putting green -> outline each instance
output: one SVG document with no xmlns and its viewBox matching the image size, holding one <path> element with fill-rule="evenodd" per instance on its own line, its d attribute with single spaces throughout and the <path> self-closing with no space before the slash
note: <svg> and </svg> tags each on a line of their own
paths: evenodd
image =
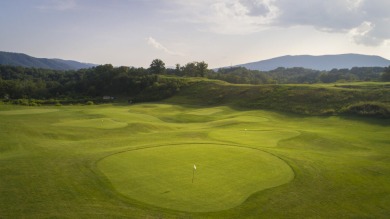
<svg viewBox="0 0 390 219">
<path fill-rule="evenodd" d="M 106 157 L 97 164 L 99 169 L 104 173 L 118 192 L 130 198 L 155 206 L 182 211 L 195 212 L 202 212 L 217 211 L 231 208 L 243 203 L 252 193 L 287 183 L 295 177 L 292 169 L 282 160 L 270 154 L 259 150 L 241 147 L 209 144 L 190 144 L 188 145 L 180 145 L 166 146 L 135 150 L 125 152 Z M 194 171 L 194 163 L 198 169 Z"/>
</svg>

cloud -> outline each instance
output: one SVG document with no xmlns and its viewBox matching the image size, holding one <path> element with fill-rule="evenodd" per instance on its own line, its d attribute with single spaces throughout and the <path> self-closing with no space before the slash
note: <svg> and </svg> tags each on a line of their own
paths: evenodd
<svg viewBox="0 0 390 219">
<path fill-rule="evenodd" d="M 364 0 L 347 0 L 347 6 L 348 10 L 354 10 L 359 8 L 360 7 Z"/>
<path fill-rule="evenodd" d="M 355 28 L 351 29 L 350 34 L 356 43 L 360 44 L 376 46 L 380 43 L 378 39 L 375 38 L 370 36 L 370 32 L 375 28 L 375 25 L 370 22 L 366 21 L 359 26 Z"/>
<path fill-rule="evenodd" d="M 277 24 L 281 26 L 311 26 L 319 30 L 324 30 L 330 32 L 346 32 L 358 26 L 363 22 L 375 18 L 376 14 L 367 13 L 366 7 L 367 5 L 367 0 L 329 0 L 325 1 L 321 0 L 305 0 L 298 3 L 287 0 L 278 0 L 276 6 L 280 8 L 281 12 L 280 16 L 277 20 Z"/>
<path fill-rule="evenodd" d="M 47 0 L 41 5 L 37 6 L 38 9 L 45 10 L 51 10 L 64 11 L 74 9 L 77 5 L 76 0 Z"/>
<path fill-rule="evenodd" d="M 157 41 L 153 38 L 152 37 L 148 37 L 147 39 L 147 43 L 153 47 L 158 50 L 164 51 L 166 53 L 170 55 L 177 56 L 185 56 L 181 53 L 170 50 Z"/>
<path fill-rule="evenodd" d="M 378 30 L 378 29 L 375 24 L 371 22 L 366 21 L 362 23 L 357 27 L 352 29 L 351 29 L 349 33 L 356 43 L 359 44 L 370 46 L 377 46 L 381 45 L 390 39 L 390 34 L 388 30 L 386 29 L 382 31 L 383 30 Z"/>
<path fill-rule="evenodd" d="M 329 0 L 325 1 L 319 0 L 306 0 L 301 2 L 301 4 L 293 4 L 288 0 L 278 0 L 277 5 L 281 11 L 281 15 L 277 20 L 279 26 L 311 26 L 320 31 L 343 33 L 349 33 L 357 44 L 363 44 L 369 46 L 377 46 L 383 44 L 385 41 L 390 39 L 390 31 L 387 29 L 390 21 L 390 13 L 387 12 L 390 7 L 390 1 L 386 0 Z"/>
<path fill-rule="evenodd" d="M 183 1 L 173 0 L 180 9 L 178 10 L 174 10 L 173 13 L 179 12 L 184 20 L 188 22 L 199 24 L 201 30 L 222 34 L 246 34 L 260 31 L 260 30 L 264 29 L 264 25 L 272 24 L 272 20 L 278 16 L 279 9 L 273 6 L 274 0 L 193 0 Z"/>
<path fill-rule="evenodd" d="M 188 0 L 184 1 L 176 0 L 164 0 L 177 6 L 176 10 L 172 10 L 181 20 L 189 22 L 196 23 L 199 29 L 220 34 L 248 34 L 258 32 L 272 28 L 286 28 L 298 26 L 311 26 L 319 31 L 349 34 L 356 43 L 370 46 L 379 45 L 390 39 L 390 30 L 388 26 L 390 22 L 390 0 L 303 0 L 299 1 L 285 0 Z"/>
<path fill-rule="evenodd" d="M 278 8 L 274 7 L 271 0 L 266 0 L 248 1 L 250 0 L 240 1 L 233 0 L 229 1 L 219 1 L 211 5 L 213 12 L 211 16 L 205 17 L 203 19 L 211 24 L 211 29 L 216 32 L 222 33 L 233 34 L 245 34 L 262 30 L 266 26 L 270 24 L 278 15 Z"/>
</svg>

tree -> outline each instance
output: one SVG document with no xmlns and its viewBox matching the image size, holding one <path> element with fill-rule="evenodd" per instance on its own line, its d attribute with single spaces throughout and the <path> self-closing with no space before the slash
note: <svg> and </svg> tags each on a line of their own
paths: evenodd
<svg viewBox="0 0 390 219">
<path fill-rule="evenodd" d="M 386 82 L 390 81 L 390 65 L 388 68 L 387 66 L 384 70 L 384 71 L 381 76 L 382 81 L 386 81 Z"/>
<path fill-rule="evenodd" d="M 150 68 L 149 69 L 151 73 L 156 74 L 160 74 L 164 73 L 166 68 L 165 69 L 165 64 L 162 60 L 158 59 L 154 59 L 150 65 Z"/>
<path fill-rule="evenodd" d="M 208 64 L 203 61 L 201 62 L 192 62 L 188 63 L 183 67 L 183 71 L 184 75 L 194 77 L 204 77 L 208 71 Z"/>
<path fill-rule="evenodd" d="M 183 72 L 185 76 L 196 77 L 197 75 L 197 69 L 196 64 L 195 62 L 191 62 L 189 63 L 188 63 L 184 66 L 183 71 Z"/>
<path fill-rule="evenodd" d="M 197 62 L 197 64 L 198 72 L 200 77 L 204 77 L 207 71 L 208 65 L 208 64 L 203 61 L 201 62 Z"/>
<path fill-rule="evenodd" d="M 180 66 L 180 64 L 176 64 L 175 70 L 175 74 L 178 76 L 181 76 L 182 74 L 183 67 Z"/>
</svg>

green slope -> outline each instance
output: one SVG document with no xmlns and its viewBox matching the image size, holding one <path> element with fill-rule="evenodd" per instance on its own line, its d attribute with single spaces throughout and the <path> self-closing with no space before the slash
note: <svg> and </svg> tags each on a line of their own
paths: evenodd
<svg viewBox="0 0 390 219">
<path fill-rule="evenodd" d="M 300 116 L 260 110 L 240 110 L 224 106 L 203 106 L 164 104 L 137 104 L 129 106 L 100 105 L 96 106 L 28 107 L 0 105 L 0 218 L 7 218 L 388 218 L 390 214 L 390 150 L 389 123 L 382 119 L 364 119 L 333 116 L 326 117 Z M 193 164 L 197 166 L 193 190 L 184 187 L 190 184 Z M 100 119 L 108 120 L 108 124 L 102 126 Z M 185 200 L 186 194 L 195 200 Z M 291 181 L 291 169 L 295 175 Z M 192 191 L 197 194 L 188 195 Z M 165 196 L 172 197 L 168 201 Z"/>
<path fill-rule="evenodd" d="M 235 85 L 219 81 L 205 80 L 200 80 L 182 89 L 178 94 L 168 100 L 167 102 L 182 104 L 192 104 L 209 106 L 216 105 L 229 105 L 235 107 L 250 109 L 265 109 L 296 113 L 310 115 L 325 115 L 348 114 L 354 114 L 386 118 L 390 118 L 390 83 L 380 83 L 376 82 L 366 83 L 326 84 L 300 85 Z"/>
</svg>

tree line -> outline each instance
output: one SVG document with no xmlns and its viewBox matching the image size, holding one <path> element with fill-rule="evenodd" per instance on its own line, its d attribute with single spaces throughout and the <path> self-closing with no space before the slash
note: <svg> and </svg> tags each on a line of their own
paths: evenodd
<svg viewBox="0 0 390 219">
<path fill-rule="evenodd" d="M 115 67 L 110 64 L 102 65 L 87 69 L 65 71 L 0 65 L 0 99 L 48 99 L 53 98 L 57 99 L 99 98 L 103 96 L 118 96 L 144 100 L 158 100 L 172 95 L 186 85 L 186 80 L 181 79 L 185 77 L 204 77 L 226 81 L 231 83 L 252 84 L 315 83 L 330 83 L 340 81 L 390 81 L 390 67 L 384 68 L 376 67 L 344 69 L 334 69 L 330 71 L 319 71 L 301 68 L 280 68 L 267 72 L 251 70 L 241 67 L 222 68 L 216 71 L 208 69 L 208 64 L 203 61 L 199 62 L 191 62 L 182 66 L 177 64 L 175 68 L 166 68 L 164 62 L 159 59 L 154 59 L 148 68 L 122 67 Z"/>
<path fill-rule="evenodd" d="M 214 72 L 210 72 L 208 76 L 209 78 L 223 80 L 231 83 L 256 84 L 301 84 L 324 83 L 346 82 L 365 81 L 390 81 L 390 66 L 385 68 L 381 67 L 356 67 L 349 69 L 333 69 L 329 71 L 320 71 L 298 67 L 290 68 L 285 68 L 281 67 L 267 72 L 255 70 L 250 70 L 243 67 L 239 67 L 221 68 Z"/>
</svg>

